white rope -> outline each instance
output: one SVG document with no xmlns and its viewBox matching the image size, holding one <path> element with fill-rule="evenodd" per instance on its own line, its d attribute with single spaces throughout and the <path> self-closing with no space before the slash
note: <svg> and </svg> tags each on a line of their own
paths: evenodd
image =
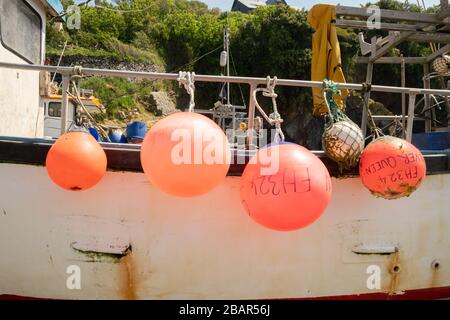
<svg viewBox="0 0 450 320">
<path fill-rule="evenodd" d="M 188 111 L 193 113 L 195 106 L 195 84 L 194 86 L 195 78 L 195 73 L 193 72 L 188 72 L 180 71 L 177 80 L 181 88 L 182 84 L 190 97 L 189 107 Z"/>
<path fill-rule="evenodd" d="M 275 126 L 276 130 L 274 140 L 276 142 L 284 141 L 285 139 L 284 133 L 282 132 L 281 125 L 283 121 L 280 114 L 279 114 L 276 101 L 277 95 L 274 90 L 277 82 L 277 77 L 274 77 L 272 80 L 269 75 L 267 78 L 267 83 L 266 88 L 256 88 L 252 94 L 254 102 L 256 107 L 263 117 L 271 126 Z M 258 103 L 256 94 L 261 91 L 263 96 L 271 98 L 273 107 L 273 112 L 268 116 Z"/>
<path fill-rule="evenodd" d="M 93 122 L 94 126 L 95 127 L 99 130 L 100 134 L 104 136 L 104 138 L 106 138 L 108 142 L 111 142 L 109 136 L 105 130 L 98 124 L 94 118 L 88 111 L 81 99 L 76 83 L 72 80 L 72 85 L 75 92 L 75 95 L 68 91 L 67 92 L 69 96 L 70 96 L 77 101 L 77 103 L 81 106 L 83 110 L 91 121 Z"/>
<path fill-rule="evenodd" d="M 63 47 L 61 54 L 58 61 L 57 67 L 59 67 L 61 63 L 63 57 L 68 43 L 68 40 L 66 40 Z M 53 83 L 55 81 L 56 73 L 57 75 L 56 71 L 53 75 L 52 80 L 51 82 Z"/>
</svg>

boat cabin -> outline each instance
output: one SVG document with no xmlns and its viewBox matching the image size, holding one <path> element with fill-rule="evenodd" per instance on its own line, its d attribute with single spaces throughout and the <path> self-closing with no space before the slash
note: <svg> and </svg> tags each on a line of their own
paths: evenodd
<svg viewBox="0 0 450 320">
<path fill-rule="evenodd" d="M 43 64 L 45 57 L 45 42 L 46 34 L 45 29 L 47 17 L 57 17 L 62 6 L 58 6 L 59 1 L 35 0 L 0 0 L 0 61 L 19 64 Z M 44 119 L 47 112 L 40 93 L 41 79 L 45 78 L 42 73 L 34 71 L 2 68 L 0 72 L 0 118 L 2 122 L 0 129 L 0 136 L 44 137 Z"/>
</svg>

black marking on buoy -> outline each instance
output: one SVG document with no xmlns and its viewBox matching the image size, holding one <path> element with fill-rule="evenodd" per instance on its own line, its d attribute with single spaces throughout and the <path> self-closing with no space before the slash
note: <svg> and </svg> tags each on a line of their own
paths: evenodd
<svg viewBox="0 0 450 320">
<path fill-rule="evenodd" d="M 246 210 L 248 215 L 251 217 L 250 209 L 246 201 L 244 200 L 241 201 Z"/>
<path fill-rule="evenodd" d="M 77 186 L 73 186 L 75 187 L 71 187 L 70 190 L 75 191 L 79 191 L 83 189 Z"/>
</svg>

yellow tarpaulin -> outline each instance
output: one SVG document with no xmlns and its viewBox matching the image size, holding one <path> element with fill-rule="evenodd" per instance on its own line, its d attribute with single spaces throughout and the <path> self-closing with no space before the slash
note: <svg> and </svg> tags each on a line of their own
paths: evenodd
<svg viewBox="0 0 450 320">
<path fill-rule="evenodd" d="M 340 48 L 337 36 L 335 23 L 336 19 L 336 10 L 334 5 L 317 4 L 312 7 L 308 14 L 308 22 L 315 30 L 312 39 L 312 59 L 311 80 L 316 81 L 321 81 L 328 79 L 337 82 L 345 82 L 345 78 L 342 69 Z M 314 111 L 314 115 L 324 115 L 327 111 L 323 96 L 321 92 L 321 88 L 313 88 Z M 344 109 L 344 102 L 340 96 L 335 95 L 334 99 L 341 109 Z M 348 90 L 342 90 L 342 97 L 348 96 Z"/>
</svg>

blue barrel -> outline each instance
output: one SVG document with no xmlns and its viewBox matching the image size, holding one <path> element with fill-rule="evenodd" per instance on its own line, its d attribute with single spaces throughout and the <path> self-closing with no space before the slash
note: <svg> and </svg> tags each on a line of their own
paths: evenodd
<svg viewBox="0 0 450 320">
<path fill-rule="evenodd" d="M 115 129 L 111 129 L 108 135 L 112 143 L 123 143 L 122 141 L 122 137 L 123 135 L 121 130 Z"/>
<path fill-rule="evenodd" d="M 412 142 L 415 146 L 421 150 L 443 150 L 450 149 L 450 132 L 431 132 L 427 133 L 421 133 L 413 134 L 412 138 Z"/>
<path fill-rule="evenodd" d="M 144 138 L 147 131 L 147 127 L 145 123 L 140 121 L 136 121 L 129 124 L 128 123 L 126 134 L 128 141 L 128 142 L 133 141 L 142 141 Z"/>
<path fill-rule="evenodd" d="M 127 143 L 127 139 L 125 135 L 123 134 L 122 134 L 120 139 L 120 143 Z"/>
<path fill-rule="evenodd" d="M 101 141 L 98 131 L 96 128 L 90 127 L 92 128 L 88 128 L 89 132 L 97 141 Z"/>
</svg>

